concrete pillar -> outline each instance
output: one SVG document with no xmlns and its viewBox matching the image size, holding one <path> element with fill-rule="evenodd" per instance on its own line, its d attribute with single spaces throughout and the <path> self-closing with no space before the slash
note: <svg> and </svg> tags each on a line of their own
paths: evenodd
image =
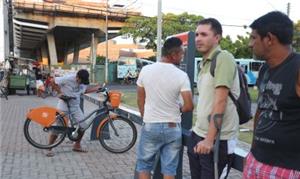
<svg viewBox="0 0 300 179">
<path fill-rule="evenodd" d="M 39 49 L 37 49 L 35 50 L 36 58 L 37 61 L 42 62 L 41 48 Z"/>
<path fill-rule="evenodd" d="M 57 54 L 55 40 L 53 33 L 48 33 L 47 35 L 48 49 L 50 60 L 50 65 L 57 65 L 58 61 L 57 58 Z"/>
<path fill-rule="evenodd" d="M 90 61 L 93 66 L 96 64 L 97 48 L 98 42 L 98 38 L 94 33 L 91 35 L 91 39 L 90 54 Z"/>
<path fill-rule="evenodd" d="M 5 42 L 7 41 L 8 37 L 6 29 L 4 26 L 4 24 L 7 28 L 8 25 L 6 24 L 8 24 L 5 18 L 5 15 L 8 13 L 4 10 L 6 9 L 3 7 L 5 4 L 5 2 L 0 2 L 0 12 L 4 12 L 0 14 L 0 62 L 3 62 L 6 57 L 5 50 L 6 52 L 6 46 Z"/>
<path fill-rule="evenodd" d="M 12 21 L 11 16 L 11 1 L 3 0 L 4 1 L 0 1 L 0 13 L 1 11 L 0 18 L 0 62 L 3 62 L 8 56 L 13 55 L 14 48 L 13 41 Z"/>
<path fill-rule="evenodd" d="M 79 44 L 78 40 L 75 40 L 74 45 L 73 61 L 73 63 L 78 63 L 79 59 Z"/>
<path fill-rule="evenodd" d="M 68 58 L 68 44 L 69 43 L 65 42 L 64 47 L 64 54 L 63 58 L 65 66 L 67 63 L 68 65 L 68 60 L 67 62 Z"/>
<path fill-rule="evenodd" d="M 48 53 L 46 44 L 44 43 L 41 47 L 41 60 L 43 65 L 49 66 L 49 64 Z"/>
<path fill-rule="evenodd" d="M 91 39 L 90 55 L 91 70 L 92 76 L 91 74 L 92 78 L 92 82 L 95 82 L 95 71 L 96 59 L 97 53 L 98 37 L 93 33 L 92 32 Z"/>
</svg>

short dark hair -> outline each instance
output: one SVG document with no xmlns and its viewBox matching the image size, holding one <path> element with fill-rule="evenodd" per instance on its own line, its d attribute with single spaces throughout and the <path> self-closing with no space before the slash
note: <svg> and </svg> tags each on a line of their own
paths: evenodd
<svg viewBox="0 0 300 179">
<path fill-rule="evenodd" d="M 162 56 L 166 56 L 172 54 L 174 52 L 178 51 L 179 49 L 180 47 L 181 49 L 182 43 L 182 42 L 179 38 L 175 37 L 170 37 L 172 38 L 168 38 L 164 43 L 162 50 Z"/>
<path fill-rule="evenodd" d="M 77 76 L 81 81 L 82 84 L 88 85 L 89 83 L 89 72 L 87 71 L 88 70 L 82 69 L 77 72 Z"/>
<path fill-rule="evenodd" d="M 292 43 L 293 37 L 293 23 L 288 16 L 283 13 L 279 11 L 272 11 L 260 17 L 253 22 L 250 26 L 252 29 L 257 31 L 257 32 L 262 38 L 267 36 L 268 33 L 270 33 L 277 37 L 280 43 L 284 45 L 288 45 Z"/>
<path fill-rule="evenodd" d="M 207 19 L 200 20 L 197 24 L 197 26 L 201 25 L 205 25 L 206 24 L 211 25 L 211 29 L 215 32 L 214 33 L 222 36 L 222 27 L 221 23 L 217 20 L 213 18 L 205 18 Z"/>
</svg>

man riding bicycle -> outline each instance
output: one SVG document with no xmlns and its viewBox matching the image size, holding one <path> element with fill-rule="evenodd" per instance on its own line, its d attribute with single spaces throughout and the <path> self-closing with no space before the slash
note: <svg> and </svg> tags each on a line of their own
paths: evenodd
<svg viewBox="0 0 300 179">
<path fill-rule="evenodd" d="M 94 86 L 96 87 L 87 88 L 87 85 L 89 85 L 89 73 L 86 69 L 82 69 L 77 72 L 77 74 L 67 75 L 66 76 L 53 78 L 53 80 L 51 80 L 51 84 L 52 88 L 58 92 L 58 97 L 63 96 L 61 95 L 67 96 L 74 97 L 74 99 L 72 99 L 68 102 L 69 104 L 69 110 L 66 102 L 61 99 L 60 98 L 57 105 L 57 109 L 65 113 L 66 113 L 70 112 L 71 116 L 70 120 L 74 120 L 75 123 L 80 121 L 84 119 L 84 115 L 83 112 L 80 107 L 80 96 L 83 94 L 87 93 L 96 92 L 98 88 L 99 90 L 100 85 Z M 75 142 L 75 143 L 73 147 L 73 151 L 78 152 L 87 152 L 86 150 L 82 149 L 80 142 L 84 134 L 84 132 L 79 130 L 79 140 Z M 55 134 L 51 134 L 49 140 L 50 144 L 54 143 L 57 137 L 57 135 Z M 50 157 L 54 156 L 54 154 L 51 149 L 50 150 L 46 155 L 46 156 Z M 84 128 L 86 127 L 84 123 L 79 123 L 80 128 Z"/>
</svg>

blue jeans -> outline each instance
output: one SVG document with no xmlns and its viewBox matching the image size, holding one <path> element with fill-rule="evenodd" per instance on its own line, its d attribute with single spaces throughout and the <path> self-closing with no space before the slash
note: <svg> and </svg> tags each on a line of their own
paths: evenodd
<svg viewBox="0 0 300 179">
<path fill-rule="evenodd" d="M 160 151 L 161 169 L 162 174 L 166 175 L 175 176 L 179 160 L 179 153 L 181 149 L 182 145 L 182 138 L 181 123 L 144 123 L 141 132 L 140 140 L 137 147 L 137 165 L 136 170 L 139 172 L 149 172 L 153 170 L 155 159 L 156 154 Z"/>
</svg>

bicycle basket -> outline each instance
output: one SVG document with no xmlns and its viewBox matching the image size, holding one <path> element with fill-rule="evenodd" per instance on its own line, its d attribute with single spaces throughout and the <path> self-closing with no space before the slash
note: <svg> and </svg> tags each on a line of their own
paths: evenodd
<svg viewBox="0 0 300 179">
<path fill-rule="evenodd" d="M 117 91 L 110 91 L 109 94 L 109 100 L 111 104 L 112 107 L 114 108 L 118 108 L 120 104 L 121 100 L 121 93 Z"/>
</svg>

